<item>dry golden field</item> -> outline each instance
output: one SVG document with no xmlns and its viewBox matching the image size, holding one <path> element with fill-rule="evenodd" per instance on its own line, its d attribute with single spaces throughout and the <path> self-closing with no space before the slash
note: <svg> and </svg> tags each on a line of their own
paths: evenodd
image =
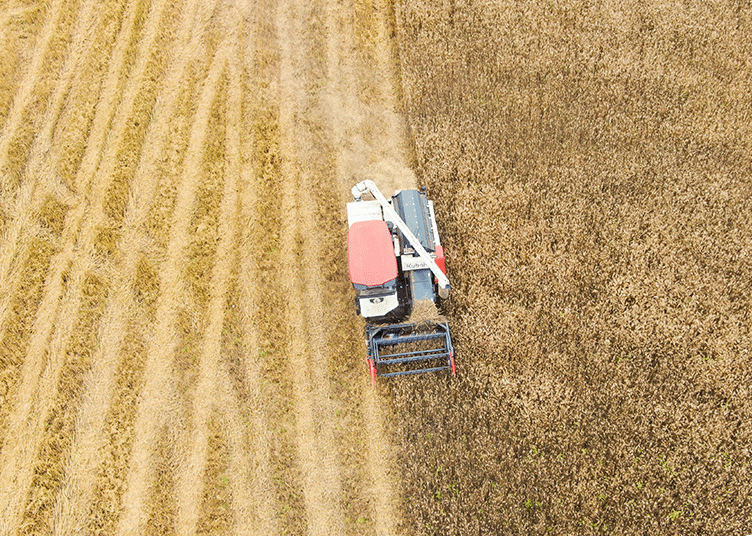
<svg viewBox="0 0 752 536">
<path fill-rule="evenodd" d="M 429 378 L 392 384 L 405 497 L 405 517 L 416 534 L 692 534 L 747 535 L 752 529 L 752 5 L 737 1 L 596 2 L 569 0 L 517 1 L 400 1 L 396 7 L 402 98 L 414 145 L 414 168 L 436 200 L 454 290 L 449 316 L 457 349 L 458 378 Z"/>
<path fill-rule="evenodd" d="M 399 486 L 389 432 L 390 407 L 383 388 L 372 390 L 365 366 L 361 323 L 354 315 L 345 254 L 346 208 L 353 175 L 416 182 L 406 166 L 408 146 L 403 117 L 397 113 L 396 66 L 391 40 L 392 9 L 384 2 L 207 1 L 127 0 L 6 0 L 0 12 L 0 342 L 0 534 L 353 534 L 398 534 L 402 525 Z"/>
<path fill-rule="evenodd" d="M 752 7 L 743 2 L 584 2 L 557 0 L 507 2 L 348 0 L 0 0 L 0 535 L 54 534 L 394 535 L 399 534 L 752 534 L 752 368 L 750 364 L 752 281 Z M 455 294 L 447 309 L 457 350 L 458 375 L 421 376 L 369 385 L 360 319 L 355 316 L 347 273 L 345 205 L 353 182 L 371 177 L 385 190 L 424 184 L 435 201 Z"/>
</svg>

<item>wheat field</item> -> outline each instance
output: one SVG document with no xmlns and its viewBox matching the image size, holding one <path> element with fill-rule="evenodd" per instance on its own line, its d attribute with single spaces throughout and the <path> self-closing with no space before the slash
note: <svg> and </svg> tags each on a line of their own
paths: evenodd
<svg viewBox="0 0 752 536">
<path fill-rule="evenodd" d="M 415 183 L 406 166 L 406 130 L 396 107 L 395 72 L 390 41 L 391 9 L 386 3 L 196 1 L 168 2 L 164 0 L 3 2 L 0 104 L 0 285 L 0 534 L 395 534 L 400 530 L 399 491 L 389 433 L 389 406 L 381 389 L 372 390 L 364 368 L 362 326 L 351 310 L 352 297 L 342 247 L 346 233 L 345 204 L 355 173 L 377 178 L 393 169 Z"/>
<path fill-rule="evenodd" d="M 397 4 L 397 36 L 402 96 L 414 146 L 413 168 L 436 200 L 454 293 L 449 313 L 457 349 L 458 379 L 421 378 L 420 385 L 391 384 L 398 421 L 399 465 L 405 475 L 405 517 L 417 534 L 690 534 L 745 535 L 752 532 L 752 316 L 752 8 L 747 1 L 449 1 L 438 4 L 418 0 Z"/>
<path fill-rule="evenodd" d="M 746 2 L 528 0 L 413 2 L 378 0 L 0 0 L 0 535 L 89 534 L 395 535 L 400 534 L 749 534 L 752 530 L 752 369 L 750 364 L 752 289 L 752 9 Z M 454 293 L 446 308 L 457 354 L 457 377 L 440 374 L 371 383 L 366 369 L 362 319 L 356 318 L 347 270 L 345 206 L 353 184 L 368 177 L 385 192 L 426 185 L 435 204 Z"/>
</svg>

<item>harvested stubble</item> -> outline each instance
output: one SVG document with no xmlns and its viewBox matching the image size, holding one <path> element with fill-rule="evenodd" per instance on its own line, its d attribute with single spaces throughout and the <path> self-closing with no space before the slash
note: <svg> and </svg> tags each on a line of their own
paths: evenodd
<svg viewBox="0 0 752 536">
<path fill-rule="evenodd" d="M 415 142 L 418 171 L 436 203 L 454 289 L 449 312 L 458 359 L 458 378 L 430 377 L 391 383 L 399 419 L 407 510 L 415 531 L 422 534 L 643 533 L 741 534 L 752 524 L 750 453 L 752 405 L 750 354 L 752 191 L 749 180 L 752 133 L 748 98 L 752 88 L 752 9 L 735 2 L 703 3 L 620 3 L 618 8 L 583 2 L 502 2 L 494 5 L 459 0 L 439 7 L 421 2 L 402 2 L 396 10 L 404 97 Z"/>
<path fill-rule="evenodd" d="M 37 391 L 50 419 L 38 418 L 33 444 L 22 453 L 41 452 L 27 464 L 5 463 L 3 472 L 23 474 L 24 487 L 11 501 L 20 521 L 0 519 L 0 532 L 109 534 L 134 530 L 148 533 L 233 531 L 242 534 L 317 533 L 316 522 L 347 534 L 395 534 L 399 520 L 383 394 L 366 388 L 361 327 L 355 318 L 342 250 L 347 226 L 339 213 L 352 174 L 370 163 L 390 158 L 396 170 L 403 145 L 389 76 L 384 3 L 325 1 L 307 7 L 297 3 L 109 1 L 104 8 L 93 0 L 10 1 L 0 16 L 1 79 L 0 219 L 3 235 L 3 276 L 14 287 L 6 296 L 0 336 L 0 441 L 7 448 L 10 416 L 20 415 L 17 393 L 30 339 L 35 341 L 34 366 L 60 372 L 46 373 Z M 280 191 L 285 167 L 307 172 L 299 177 L 311 203 L 295 202 L 292 215 L 283 212 Z M 39 294 L 53 282 L 65 300 L 56 319 Z M 71 250 L 72 270 L 48 269 L 63 246 Z M 300 45 L 284 50 L 296 76 L 279 76 L 284 44 Z M 243 49 L 225 64 L 230 38 Z M 292 290 L 308 304 L 284 306 Z M 297 370 L 290 368 L 290 348 L 299 349 Z M 298 232 L 282 241 L 282 223 Z M 22 378 L 27 399 L 36 384 Z M 54 324 L 56 335 L 49 344 L 44 331 Z M 4 498 L 16 492 L 5 478 Z M 279 270 L 284 258 L 300 265 Z M 229 216 L 234 205 L 241 222 Z M 307 427 L 298 417 L 311 414 Z M 34 329 L 40 313 L 46 323 Z M 293 18 L 282 25 L 276 15 Z M 239 261 L 229 271 L 227 258 Z"/>
<path fill-rule="evenodd" d="M 67 457 L 60 454 L 69 451 L 75 428 L 75 412 L 68 411 L 68 407 L 78 407 L 81 401 L 83 377 L 91 362 L 92 353 L 96 345 L 98 333 L 98 323 L 101 318 L 107 290 L 106 282 L 94 274 L 89 274 L 86 278 L 83 292 L 84 302 L 79 312 L 77 325 L 69 347 L 66 364 L 61 372 L 58 392 L 51 412 L 46 423 L 46 434 L 35 464 L 33 481 L 20 530 L 20 534 L 40 534 L 40 526 L 49 526 L 54 504 L 50 499 L 58 493 L 64 476 Z"/>
<path fill-rule="evenodd" d="M 0 397 L 4 403 L 0 405 L 0 446 L 5 446 L 7 439 L 8 422 L 11 408 L 10 401 L 14 400 L 17 390 L 22 360 L 19 356 L 23 355 L 29 343 L 35 313 L 42 298 L 44 283 L 43 276 L 54 254 L 54 248 L 47 242 L 37 239 L 30 244 L 34 253 L 23 270 L 22 283 L 11 303 L 8 324 L 3 343 L 0 347 Z"/>
</svg>

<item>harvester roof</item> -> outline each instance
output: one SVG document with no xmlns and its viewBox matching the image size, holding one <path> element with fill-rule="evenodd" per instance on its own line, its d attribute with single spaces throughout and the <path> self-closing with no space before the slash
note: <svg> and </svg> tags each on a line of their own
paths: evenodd
<svg viewBox="0 0 752 536">
<path fill-rule="evenodd" d="M 387 282 L 396 278 L 398 274 L 396 258 L 391 234 L 386 223 L 382 220 L 371 220 L 354 223 L 350 228 L 348 235 L 348 251 L 350 279 L 352 283 L 370 287 L 382 285 Z"/>
</svg>

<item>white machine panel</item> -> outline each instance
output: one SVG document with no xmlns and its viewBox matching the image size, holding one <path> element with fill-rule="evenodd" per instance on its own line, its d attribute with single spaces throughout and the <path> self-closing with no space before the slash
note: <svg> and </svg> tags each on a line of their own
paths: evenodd
<svg viewBox="0 0 752 536">
<path fill-rule="evenodd" d="M 395 293 L 394 294 L 382 297 L 374 298 L 369 298 L 367 297 L 361 298 L 359 302 L 362 316 L 366 318 L 377 317 L 385 315 L 394 309 L 399 305 L 397 294 Z"/>
<path fill-rule="evenodd" d="M 362 201 L 352 202 L 347 204 L 348 220 L 348 227 L 352 226 L 354 223 L 362 221 L 383 220 L 382 211 L 378 201 Z"/>
</svg>

